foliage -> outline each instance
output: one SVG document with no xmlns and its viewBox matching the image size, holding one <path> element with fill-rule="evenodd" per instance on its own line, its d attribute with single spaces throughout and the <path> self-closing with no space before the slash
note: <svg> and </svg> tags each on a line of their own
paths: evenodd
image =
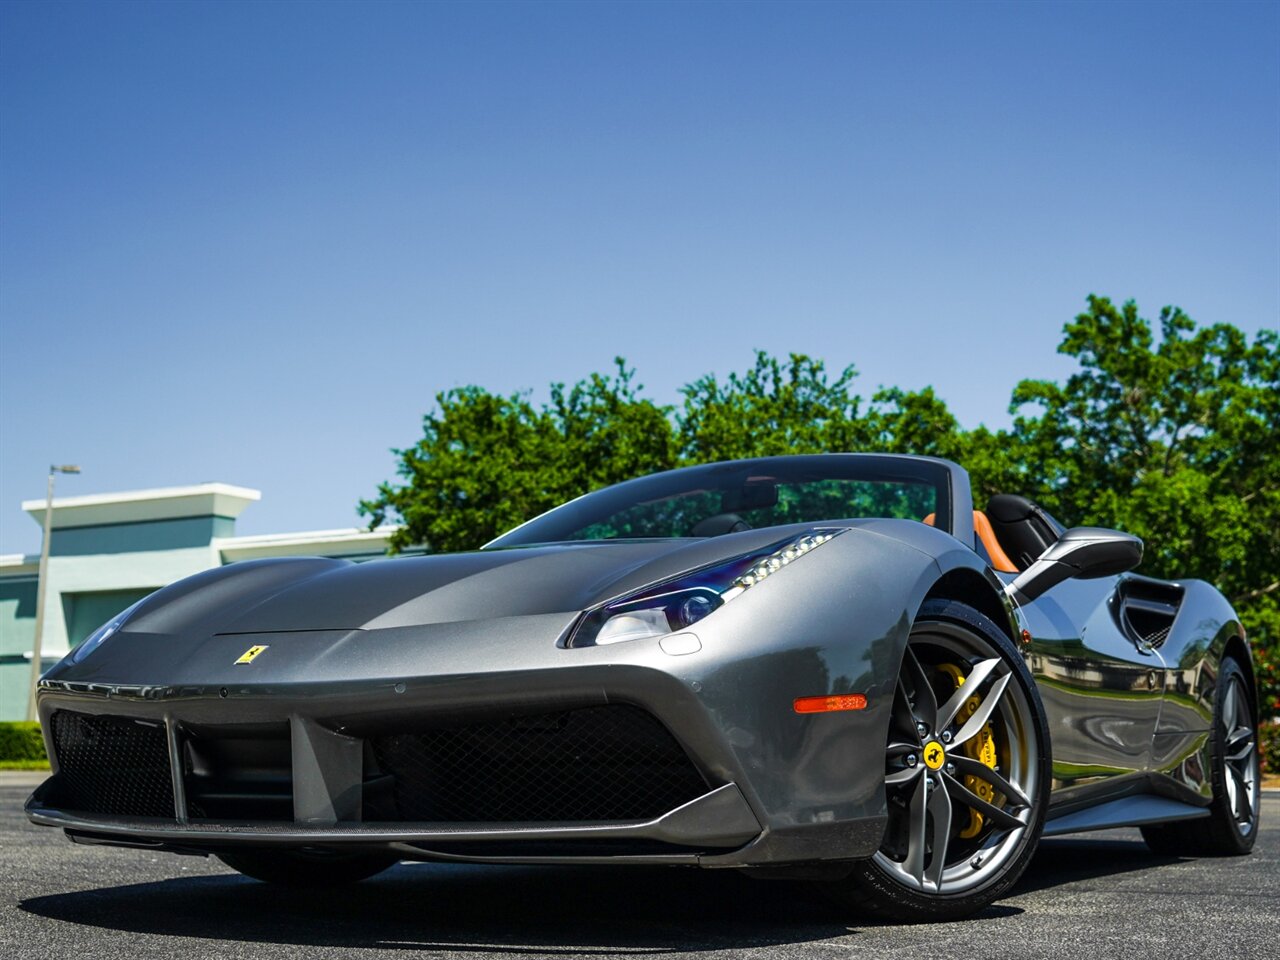
<svg viewBox="0 0 1280 960">
<path fill-rule="evenodd" d="M 1269 722 L 1263 722 L 1259 728 L 1259 749 L 1261 757 L 1261 766 L 1263 773 L 1269 776 L 1280 776 L 1280 721 L 1273 719 Z"/>
<path fill-rule="evenodd" d="M 1104 298 L 1090 298 L 1090 310 L 1068 325 L 1060 351 L 1079 360 L 1082 369 L 1063 384 L 1025 380 L 1015 389 L 1014 404 L 1040 406 L 1039 417 L 1018 417 L 1013 432 L 1028 487 L 1037 488 L 1045 506 L 1072 523 L 1086 520 L 1143 532 L 1149 543 L 1144 569 L 1156 574 L 1211 578 L 1239 602 L 1269 587 L 1280 569 L 1280 462 L 1274 440 L 1280 430 L 1280 334 L 1264 330 L 1251 345 L 1237 328 L 1222 324 L 1200 330 L 1180 311 L 1167 307 L 1161 314 L 1162 341 L 1153 349 L 1151 324 L 1139 318 L 1133 302 L 1117 308 Z"/>
<path fill-rule="evenodd" d="M 1280 460 L 1275 443 L 1280 434 L 1280 332 L 1264 329 L 1251 343 L 1239 329 L 1223 323 L 1200 329 L 1176 307 L 1160 311 L 1158 344 L 1150 322 L 1140 317 L 1134 302 L 1118 307 L 1106 298 L 1090 297 L 1087 310 L 1066 326 L 1061 352 L 1079 361 L 1080 369 L 1063 384 L 1026 379 L 1015 388 L 1012 409 L 1019 414 L 1011 431 L 995 436 L 985 454 L 966 459 L 977 489 L 990 494 L 1001 489 L 1025 492 L 1069 525 L 1088 523 L 1132 531 L 1143 537 L 1147 548 L 1141 572 L 1160 577 L 1200 578 L 1216 584 L 1233 603 L 1254 645 L 1263 715 L 1280 713 L 1280 608 Z"/>
<path fill-rule="evenodd" d="M 1152 575 L 1202 578 L 1219 586 L 1235 605 L 1253 643 L 1264 717 L 1280 714 L 1280 455 L 1280 332 L 1265 329 L 1252 340 L 1229 323 L 1199 327 L 1178 308 L 1163 308 L 1155 325 L 1140 315 L 1136 305 L 1090 296 L 1087 310 L 1066 325 L 1059 351 L 1077 360 L 1078 370 L 1063 383 L 1025 379 L 1013 390 L 1013 428 L 964 430 L 933 390 L 880 389 L 867 400 L 855 392 L 856 370 L 850 365 L 829 376 L 822 361 L 794 353 L 784 361 L 759 352 L 751 369 L 722 378 L 709 374 L 685 386 L 674 409 L 648 400 L 621 358 L 611 376 L 595 374 L 571 387 L 553 384 L 549 404 L 535 405 L 527 394 L 500 396 L 474 386 L 439 394 L 416 446 L 397 451 L 401 484 L 386 483 L 359 508 L 373 527 L 395 518 L 405 525 L 392 539 L 393 550 L 422 542 L 439 551 L 472 549 L 525 520 L 589 490 L 632 477 L 685 464 L 786 453 L 861 450 L 936 455 L 963 462 L 973 478 L 976 502 L 996 492 L 1018 492 L 1037 500 L 1068 525 L 1087 523 L 1125 529 L 1141 535 L 1148 545 L 1142 571 Z"/>
<path fill-rule="evenodd" d="M 568 389 L 562 384 L 552 385 L 550 405 L 535 407 L 526 395 L 498 396 L 473 385 L 436 395 L 438 409 L 424 416 L 424 436 L 415 446 L 396 451 L 403 485 L 381 484 L 376 498 L 360 502 L 359 509 L 375 528 L 394 515 L 405 525 L 390 541 L 393 551 L 424 542 L 440 552 L 475 548 L 522 522 L 587 491 L 675 465 L 678 458 L 667 409 L 639 396 L 641 386 L 633 382 L 634 373 L 618 358 L 613 376 L 596 374 Z"/>
<path fill-rule="evenodd" d="M 1264 718 L 1271 718 L 1280 724 L 1280 644 L 1277 640 L 1275 632 L 1268 633 L 1255 627 L 1250 637 L 1254 660 L 1254 668 L 1259 700 L 1259 715 Z M 1248 629 L 1249 621 L 1261 620 L 1265 623 L 1274 624 L 1276 618 L 1275 601 L 1271 600 L 1270 609 L 1259 618 L 1256 609 L 1247 608 L 1242 615 Z M 1272 734 L 1276 744 L 1275 764 L 1270 769 L 1280 775 L 1280 729 L 1273 729 Z"/>
<path fill-rule="evenodd" d="M 849 365 L 833 381 L 828 378 L 822 362 L 793 353 L 786 364 L 759 351 L 753 368 L 741 375 L 732 372 L 722 384 L 713 374 L 705 376 L 682 388 L 683 406 L 675 427 L 683 460 L 691 463 L 720 461 L 750 457 L 843 450 L 867 449 L 869 438 L 860 397 L 850 391 L 857 372 Z"/>
<path fill-rule="evenodd" d="M 48 762 L 39 723 L 20 721 L 18 722 L 0 722 L 0 768 L 15 769 L 45 767 Z"/>
</svg>

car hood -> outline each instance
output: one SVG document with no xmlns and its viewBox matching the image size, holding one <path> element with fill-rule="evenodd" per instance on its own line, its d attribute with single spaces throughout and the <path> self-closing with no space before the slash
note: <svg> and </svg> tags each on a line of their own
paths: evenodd
<svg viewBox="0 0 1280 960">
<path fill-rule="evenodd" d="M 765 547 L 809 528 L 804 526 L 751 531 L 703 540 L 597 541 L 359 562 L 320 558 L 287 558 L 242 562 L 196 575 L 154 593 L 132 615 L 121 632 L 196 635 L 328 630 L 376 629 L 579 611 L 609 598 L 692 569 Z"/>
</svg>

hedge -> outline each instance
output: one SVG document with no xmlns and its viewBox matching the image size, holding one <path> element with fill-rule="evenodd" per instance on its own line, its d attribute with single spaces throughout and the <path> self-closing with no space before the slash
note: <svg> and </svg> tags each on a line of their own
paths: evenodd
<svg viewBox="0 0 1280 960">
<path fill-rule="evenodd" d="M 1264 719 L 1259 728 L 1259 750 L 1261 757 L 1261 764 L 1263 773 L 1272 776 L 1280 776 L 1280 721 L 1274 720 L 1269 722 Z"/>
<path fill-rule="evenodd" d="M 38 769 L 47 768 L 48 762 L 39 723 L 22 721 L 23 722 L 0 722 L 0 769 Z"/>
</svg>

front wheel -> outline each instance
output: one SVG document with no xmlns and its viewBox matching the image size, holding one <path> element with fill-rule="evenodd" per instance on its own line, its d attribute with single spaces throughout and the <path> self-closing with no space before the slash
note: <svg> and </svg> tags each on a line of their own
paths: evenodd
<svg viewBox="0 0 1280 960">
<path fill-rule="evenodd" d="M 221 861 L 243 875 L 263 882 L 285 886 L 317 888 L 343 885 L 360 881 L 386 870 L 397 862 L 396 858 L 382 854 L 333 853 L 324 851 L 296 850 L 269 851 L 265 850 L 244 850 L 217 854 Z"/>
<path fill-rule="evenodd" d="M 831 890 L 846 904 L 894 919 L 936 921 L 953 919 L 979 911 L 1010 889 L 1033 855 L 1043 826 L 1051 775 L 1045 716 L 1031 676 L 1011 640 L 986 617 L 966 605 L 951 601 L 926 601 L 913 626 L 898 678 L 886 751 L 885 787 L 889 820 L 882 846 L 872 858 L 861 862 Z"/>
</svg>

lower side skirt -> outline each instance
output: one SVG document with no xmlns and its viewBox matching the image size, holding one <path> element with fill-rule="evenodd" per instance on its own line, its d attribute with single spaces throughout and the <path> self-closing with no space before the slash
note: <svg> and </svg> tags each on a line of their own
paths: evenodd
<svg viewBox="0 0 1280 960">
<path fill-rule="evenodd" d="M 1048 821 L 1041 836 L 1050 837 L 1073 833 L 1124 827 L 1130 827 L 1203 818 L 1211 814 L 1206 806 L 1195 806 L 1164 797 L 1149 795 L 1134 795 L 1113 800 L 1072 812 Z"/>
</svg>

